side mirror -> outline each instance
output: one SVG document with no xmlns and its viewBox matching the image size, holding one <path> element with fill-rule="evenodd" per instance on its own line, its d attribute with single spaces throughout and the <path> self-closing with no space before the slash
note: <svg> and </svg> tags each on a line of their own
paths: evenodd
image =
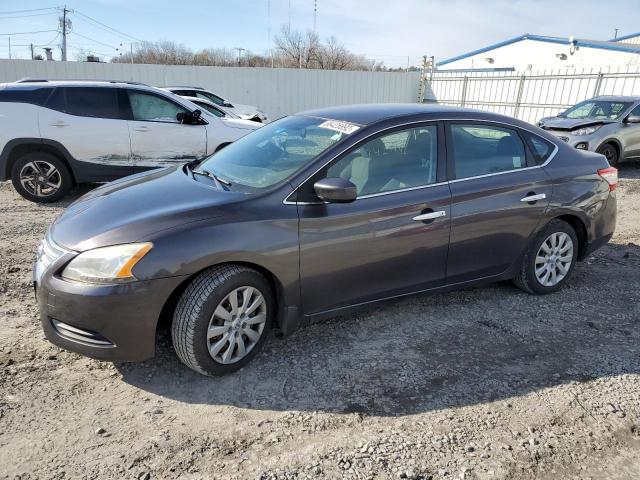
<svg viewBox="0 0 640 480">
<path fill-rule="evenodd" d="M 354 201 L 357 197 L 357 187 L 350 181 L 340 178 L 328 178 L 319 180 L 314 183 L 314 191 L 319 198 L 330 203 L 348 203 Z"/>
<path fill-rule="evenodd" d="M 187 124 L 198 124 L 202 115 L 202 111 L 198 109 L 191 112 L 179 112 L 176 114 L 176 118 L 180 123 Z"/>
<path fill-rule="evenodd" d="M 625 119 L 625 123 L 630 123 L 634 124 L 636 123 L 640 123 L 640 116 L 638 115 L 630 115 Z"/>
</svg>

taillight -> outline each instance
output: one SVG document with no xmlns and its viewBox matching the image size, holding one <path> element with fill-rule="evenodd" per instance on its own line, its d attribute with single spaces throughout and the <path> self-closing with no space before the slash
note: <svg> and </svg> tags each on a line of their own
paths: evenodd
<svg viewBox="0 0 640 480">
<path fill-rule="evenodd" d="M 607 167 L 609 168 L 601 169 L 597 170 L 598 175 L 600 175 L 609 185 L 609 190 L 612 191 L 616 189 L 618 185 L 618 170 L 613 167 Z"/>
</svg>

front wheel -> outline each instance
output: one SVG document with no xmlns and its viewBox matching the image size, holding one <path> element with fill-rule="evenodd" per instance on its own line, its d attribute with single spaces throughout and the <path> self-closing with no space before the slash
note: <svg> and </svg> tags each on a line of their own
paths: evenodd
<svg viewBox="0 0 640 480">
<path fill-rule="evenodd" d="M 63 198 L 71 188 L 73 184 L 73 178 L 66 164 L 56 156 L 46 152 L 32 152 L 17 159 L 12 168 L 11 177 L 12 183 L 17 192 L 26 199 L 34 202 L 43 203 L 55 202 Z"/>
<path fill-rule="evenodd" d="M 537 234 L 524 256 L 519 273 L 514 279 L 514 283 L 524 291 L 534 294 L 545 294 L 557 291 L 567 282 L 573 271 L 578 256 L 578 240 L 574 228 L 564 221 L 555 219 L 551 221 L 544 229 Z"/>
<path fill-rule="evenodd" d="M 610 165 L 616 167 L 619 161 L 619 155 L 618 150 L 615 145 L 611 144 L 610 142 L 599 147 L 596 152 L 601 154 L 605 156 Z"/>
<path fill-rule="evenodd" d="M 181 361 L 194 370 L 205 375 L 221 375 L 235 371 L 245 365 L 255 357 L 265 341 L 275 310 L 273 293 L 269 283 L 263 275 L 252 269 L 238 265 L 225 265 L 212 268 L 198 275 L 185 290 L 178 302 L 174 315 L 172 327 L 172 337 L 174 348 Z"/>
</svg>

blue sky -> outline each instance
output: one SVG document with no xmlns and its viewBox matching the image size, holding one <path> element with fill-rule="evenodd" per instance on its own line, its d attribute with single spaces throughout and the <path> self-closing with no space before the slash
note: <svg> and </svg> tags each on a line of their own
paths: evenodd
<svg viewBox="0 0 640 480">
<path fill-rule="evenodd" d="M 318 0 L 317 31 L 321 37 L 335 36 L 351 50 L 383 62 L 389 66 L 405 66 L 408 62 L 417 65 L 422 54 L 435 55 L 437 59 L 443 59 L 527 32 L 544 35 L 569 36 L 604 40 L 613 37 L 615 27 L 620 29 L 620 35 L 640 31 L 640 2 L 636 0 L 392 0 Z M 272 38 L 289 19 L 293 27 L 304 30 L 313 28 L 313 0 L 192 0 L 179 2 L 166 0 L 66 0 L 67 7 L 77 11 L 70 16 L 73 24 L 68 42 L 71 60 L 81 48 L 105 57 L 119 54 L 116 48 L 129 49 L 129 43 L 137 40 L 172 40 L 195 49 L 207 47 L 240 47 L 264 54 L 269 48 L 269 28 Z M 37 32 L 43 30 L 57 30 L 57 11 L 10 12 L 61 6 L 64 2 L 36 0 L 1 0 L 0 5 L 0 33 Z M 59 40 L 54 31 L 11 36 L 13 57 L 29 58 L 29 44 L 58 46 Z M 8 35 L 0 35 L 0 57 L 8 58 Z M 118 34 L 101 27 L 80 14 L 88 16 L 125 33 Z M 54 55 L 59 59 L 59 47 Z"/>
</svg>

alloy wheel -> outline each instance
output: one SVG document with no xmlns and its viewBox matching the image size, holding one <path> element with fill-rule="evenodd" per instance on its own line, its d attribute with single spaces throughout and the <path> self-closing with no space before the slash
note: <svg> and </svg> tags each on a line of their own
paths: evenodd
<svg viewBox="0 0 640 480">
<path fill-rule="evenodd" d="M 542 243 L 537 253 L 535 260 L 535 275 L 538 282 L 545 287 L 551 287 L 556 285 L 563 280 L 570 270 L 573 259 L 573 241 L 567 233 L 561 232 L 557 232 L 548 236 Z"/>
<path fill-rule="evenodd" d="M 55 194 L 60 188 L 62 184 L 62 177 L 58 169 L 52 164 L 44 160 L 35 160 L 25 164 L 21 169 L 19 175 L 19 180 L 23 188 L 31 194 L 37 197 L 47 197 Z"/>
<path fill-rule="evenodd" d="M 224 364 L 234 363 L 245 357 L 255 346 L 259 340 L 265 328 L 267 317 L 267 303 L 262 293 L 256 287 L 244 286 L 233 290 L 217 305 L 210 319 L 207 331 L 207 344 L 209 353 L 216 362 Z"/>
</svg>

